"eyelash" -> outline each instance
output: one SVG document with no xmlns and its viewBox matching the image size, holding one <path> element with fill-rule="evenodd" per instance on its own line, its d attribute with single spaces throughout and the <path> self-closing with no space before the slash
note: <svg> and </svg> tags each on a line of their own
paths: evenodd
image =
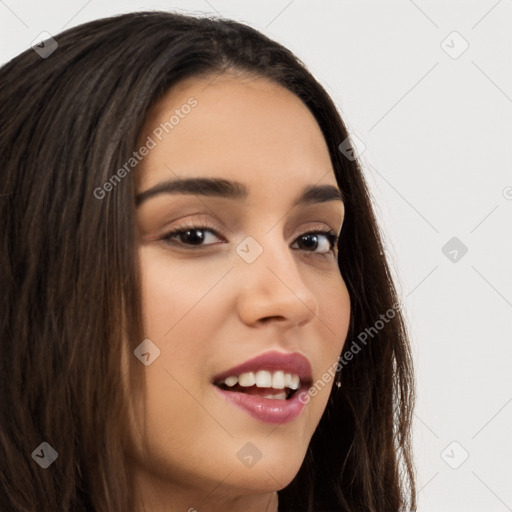
<svg viewBox="0 0 512 512">
<path fill-rule="evenodd" d="M 161 239 L 165 243 L 171 244 L 170 239 L 185 233 L 190 230 L 209 231 L 214 234 L 217 238 L 221 238 L 214 227 L 205 222 L 201 225 L 187 224 L 178 227 L 174 230 L 165 234 Z M 329 240 L 330 246 L 328 253 L 316 253 L 316 251 L 305 251 L 321 256 L 325 256 L 330 253 L 334 253 L 334 249 L 337 245 L 339 238 L 335 231 L 331 229 L 325 230 L 315 230 L 306 232 L 298 237 L 294 242 L 294 243 L 303 236 L 320 234 L 324 236 Z M 181 243 L 177 245 L 189 245 L 189 248 L 197 247 L 199 248 L 204 247 L 208 247 L 208 245 L 199 245 L 195 246 L 190 244 L 185 244 Z"/>
</svg>

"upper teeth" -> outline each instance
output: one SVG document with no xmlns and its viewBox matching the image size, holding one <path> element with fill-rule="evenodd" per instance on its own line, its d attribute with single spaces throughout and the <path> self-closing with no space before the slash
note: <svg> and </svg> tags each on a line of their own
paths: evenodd
<svg viewBox="0 0 512 512">
<path fill-rule="evenodd" d="M 268 388 L 283 389 L 286 387 L 296 391 L 300 386 L 300 378 L 297 374 L 284 373 L 284 371 L 277 371 L 273 372 L 263 370 L 256 372 L 248 372 L 228 377 L 223 381 L 227 386 L 232 387 L 238 383 L 241 387 L 249 387 L 255 385 L 261 388 Z"/>
</svg>

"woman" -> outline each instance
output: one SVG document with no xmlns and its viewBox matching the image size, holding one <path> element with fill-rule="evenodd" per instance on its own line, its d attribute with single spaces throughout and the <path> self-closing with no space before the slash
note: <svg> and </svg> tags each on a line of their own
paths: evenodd
<svg viewBox="0 0 512 512">
<path fill-rule="evenodd" d="M 0 209 L 4 227 L 0 263 L 2 281 L 1 496 L 2 510 L 138 511 L 395 511 L 416 508 L 410 438 L 413 391 L 412 365 L 406 331 L 367 189 L 356 159 L 346 158 L 347 131 L 330 97 L 293 54 L 253 29 L 233 21 L 194 17 L 162 12 L 133 13 L 87 23 L 57 35 L 44 56 L 31 48 L 0 69 L 1 147 Z"/>
</svg>

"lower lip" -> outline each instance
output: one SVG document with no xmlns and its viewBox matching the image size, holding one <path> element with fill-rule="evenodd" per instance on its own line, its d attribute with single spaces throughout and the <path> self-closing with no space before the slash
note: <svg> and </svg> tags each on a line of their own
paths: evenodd
<svg viewBox="0 0 512 512">
<path fill-rule="evenodd" d="M 306 405 L 299 400 L 300 394 L 307 394 L 307 387 L 300 388 L 291 398 L 286 400 L 270 399 L 239 392 L 230 391 L 226 391 L 214 385 L 214 387 L 221 396 L 228 401 L 244 410 L 255 419 L 268 423 L 277 424 L 287 423 L 299 416 Z"/>
</svg>

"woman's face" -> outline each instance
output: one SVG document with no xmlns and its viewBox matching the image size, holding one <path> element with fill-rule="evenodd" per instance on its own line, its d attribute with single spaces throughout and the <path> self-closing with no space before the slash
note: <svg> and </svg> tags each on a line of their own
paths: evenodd
<svg viewBox="0 0 512 512">
<path fill-rule="evenodd" d="M 229 370 L 264 353 L 277 352 L 288 357 L 268 367 L 273 384 L 280 386 L 280 372 L 306 375 L 308 368 L 286 367 L 296 353 L 309 361 L 312 382 L 317 382 L 339 357 L 347 334 L 350 312 L 349 296 L 328 236 L 317 231 L 340 232 L 344 216 L 343 202 L 330 196 L 293 206 L 306 187 L 337 186 L 328 151 L 320 129 L 308 109 L 289 91 L 262 78 L 242 79 L 224 75 L 212 81 L 192 79 L 180 83 L 150 110 L 139 144 L 149 147 L 135 169 L 140 203 L 137 208 L 145 337 L 153 343 L 144 345 L 148 364 L 145 368 L 147 413 L 136 421 L 145 422 L 147 430 L 132 447 L 141 485 L 152 477 L 168 489 L 190 490 L 190 496 L 236 496 L 267 493 L 285 487 L 298 472 L 310 441 L 324 411 L 333 382 L 332 378 L 303 408 L 295 396 L 293 408 L 287 401 L 260 397 L 285 391 L 245 387 L 255 408 L 252 413 L 226 398 L 241 394 L 240 383 L 253 379 L 248 371 L 233 388 L 240 392 L 223 391 L 213 382 L 218 375 L 241 377 Z M 155 187 L 190 178 L 212 178 L 239 182 L 248 191 L 246 196 L 211 193 L 206 186 L 194 193 Z M 253 368 L 254 377 L 267 366 L 262 364 Z M 258 385 L 269 388 L 263 372 Z M 168 237 L 169 232 L 182 229 L 186 233 Z M 276 403 L 285 413 L 273 413 Z M 259 403 L 267 412 L 260 415 Z"/>
</svg>

